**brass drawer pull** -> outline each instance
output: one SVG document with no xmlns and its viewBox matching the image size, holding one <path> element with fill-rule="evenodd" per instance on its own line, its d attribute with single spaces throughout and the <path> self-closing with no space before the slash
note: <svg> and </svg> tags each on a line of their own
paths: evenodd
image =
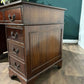
<svg viewBox="0 0 84 84">
<path fill-rule="evenodd" d="M 16 69 L 19 69 L 20 68 L 20 64 L 17 64 L 15 61 L 14 65 Z"/>
<path fill-rule="evenodd" d="M 18 37 L 18 33 L 16 31 L 15 35 L 14 32 L 11 32 L 11 36 L 14 40 L 15 39 Z"/>
<path fill-rule="evenodd" d="M 19 49 L 17 48 L 16 50 L 13 46 L 13 50 L 12 48 L 13 52 L 15 52 L 17 55 L 19 53 Z"/>
<path fill-rule="evenodd" d="M 15 17 L 15 13 L 11 18 L 11 15 L 9 13 L 8 17 L 11 22 L 15 21 L 16 15 Z"/>
</svg>

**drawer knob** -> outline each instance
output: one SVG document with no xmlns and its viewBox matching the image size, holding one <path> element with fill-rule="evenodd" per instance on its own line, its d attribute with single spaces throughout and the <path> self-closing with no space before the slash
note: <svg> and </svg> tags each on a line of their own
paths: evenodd
<svg viewBox="0 0 84 84">
<path fill-rule="evenodd" d="M 15 61 L 14 65 L 18 70 L 20 68 L 20 64 L 17 64 Z"/>
<path fill-rule="evenodd" d="M 16 50 L 13 46 L 13 50 L 12 48 L 13 52 L 15 52 L 17 55 L 19 53 L 19 49 L 17 48 Z"/>
<path fill-rule="evenodd" d="M 11 15 L 9 13 L 8 17 L 11 22 L 15 21 L 16 15 L 15 17 L 15 13 L 11 18 Z"/>
<path fill-rule="evenodd" d="M 15 35 L 14 32 L 11 32 L 11 36 L 14 40 L 15 39 L 18 37 L 18 33 L 16 31 Z"/>
</svg>

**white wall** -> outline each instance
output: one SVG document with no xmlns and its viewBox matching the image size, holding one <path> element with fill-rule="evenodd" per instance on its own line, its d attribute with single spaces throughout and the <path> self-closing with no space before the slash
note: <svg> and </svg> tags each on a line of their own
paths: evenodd
<svg viewBox="0 0 84 84">
<path fill-rule="evenodd" d="M 82 0 L 82 8 L 81 15 L 80 24 L 79 35 L 79 39 L 78 43 L 84 50 L 84 0 Z"/>
</svg>

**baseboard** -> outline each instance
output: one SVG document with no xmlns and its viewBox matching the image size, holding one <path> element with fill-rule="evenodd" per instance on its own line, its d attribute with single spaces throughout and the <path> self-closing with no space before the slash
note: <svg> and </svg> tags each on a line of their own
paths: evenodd
<svg viewBox="0 0 84 84">
<path fill-rule="evenodd" d="M 78 42 L 78 45 L 82 48 L 84 49 L 84 45 L 82 43 Z"/>
<path fill-rule="evenodd" d="M 78 43 L 78 40 L 70 39 L 63 39 L 63 43 Z"/>
</svg>

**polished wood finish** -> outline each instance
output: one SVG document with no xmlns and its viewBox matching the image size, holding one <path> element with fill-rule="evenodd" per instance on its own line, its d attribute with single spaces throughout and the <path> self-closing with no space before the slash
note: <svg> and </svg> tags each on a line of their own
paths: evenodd
<svg viewBox="0 0 84 84">
<path fill-rule="evenodd" d="M 6 16 L 4 17 L 5 18 L 5 22 L 8 22 L 9 23 L 10 22 L 14 23 L 14 22 L 18 22 L 19 21 L 19 22 L 22 22 L 21 8 L 12 8 L 5 11 L 4 11 L 4 15 Z M 14 17 L 16 17 L 14 18 Z M 14 20 L 13 20 L 14 19 Z"/>
<path fill-rule="evenodd" d="M 25 60 L 25 56 L 24 51 L 25 53 L 24 46 L 25 45 L 19 45 L 21 44 L 11 41 L 9 41 L 9 47 L 8 45 L 9 55 L 12 56 L 13 54 L 13 57 L 17 57 L 19 59 L 23 61 Z"/>
<path fill-rule="evenodd" d="M 0 12 L 0 21 L 3 20 L 3 12 Z"/>
<path fill-rule="evenodd" d="M 26 84 L 27 80 L 23 80 L 25 79 L 23 78 L 19 75 L 17 76 L 17 74 L 14 70 L 10 68 L 9 71 L 9 75 L 10 79 L 14 74 L 17 78 L 18 77 L 18 78 L 22 84 Z"/>
<path fill-rule="evenodd" d="M 42 71 L 42 70 L 46 68 L 50 65 L 51 65 L 56 62 L 56 61 L 61 59 L 61 52 L 60 54 L 61 50 L 60 51 L 61 47 L 61 41 L 60 34 L 62 33 L 61 30 L 63 27 L 63 25 L 44 25 L 40 26 L 31 26 L 27 27 L 26 25 L 25 32 L 27 33 L 29 33 L 30 43 L 30 56 L 29 54 L 31 63 L 30 66 L 31 64 L 31 70 L 30 68 L 31 73 L 30 75 L 32 76 L 37 73 Z M 25 43 L 26 41 L 26 46 L 28 41 L 28 36 L 27 36 L 28 34 L 26 36 Z M 29 62 L 28 58 L 27 59 Z M 29 69 L 28 66 L 27 68 Z"/>
<path fill-rule="evenodd" d="M 17 27 L 12 28 L 14 27 L 8 27 L 6 33 L 7 31 L 7 38 L 18 41 L 19 42 L 24 42 L 24 36 L 23 33 L 24 35 L 23 28 L 17 29 L 13 29 Z"/>
<path fill-rule="evenodd" d="M 39 7 L 34 5 L 30 5 L 24 4 L 23 15 L 24 15 L 23 18 L 24 21 L 23 21 L 25 25 L 30 24 L 28 25 L 37 24 L 53 24 L 60 23 L 64 23 L 64 18 L 63 20 L 64 15 L 64 11 L 63 10 L 59 10 L 51 9 L 50 11 L 50 8 L 44 7 L 39 6 Z M 26 11 L 29 10 L 30 10 L 30 12 Z M 55 11 L 54 12 L 54 10 L 55 10 Z"/>
<path fill-rule="evenodd" d="M 64 19 L 64 11 L 65 9 L 58 8 L 41 5 L 36 4 L 32 3 L 20 2 L 18 3 L 9 5 L 1 7 L 0 8 L 1 10 L 3 7 L 3 11 L 5 18 L 4 16 L 4 20 L 5 20 L 3 24 L 5 24 L 6 30 L 7 41 L 9 60 L 9 77 L 16 76 L 20 79 L 22 84 L 28 84 L 40 74 L 42 73 L 54 65 L 58 65 L 58 67 L 62 67 L 62 39 L 63 35 Z"/>
<path fill-rule="evenodd" d="M 17 69 L 15 70 L 24 74 L 26 73 L 25 70 L 25 66 L 24 62 L 21 62 L 16 59 L 12 58 L 14 57 L 9 56 L 10 63 L 9 61 L 10 65 L 10 67 L 15 68 L 13 69 Z"/>
</svg>

